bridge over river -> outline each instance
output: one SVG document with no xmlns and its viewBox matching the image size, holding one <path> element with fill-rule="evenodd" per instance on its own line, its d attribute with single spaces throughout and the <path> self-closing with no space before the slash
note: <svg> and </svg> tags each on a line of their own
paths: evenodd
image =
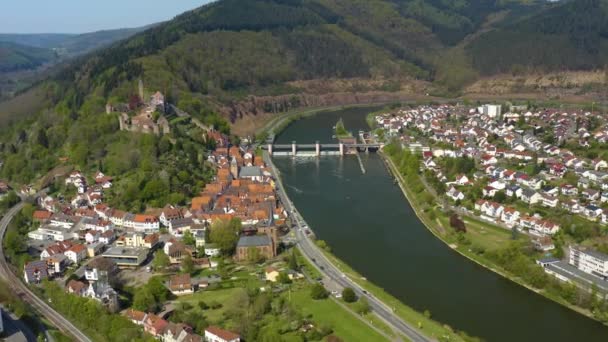
<svg viewBox="0 0 608 342">
<path fill-rule="evenodd" d="M 324 155 L 338 155 L 353 154 L 359 152 L 375 152 L 384 145 L 377 143 L 349 143 L 345 142 L 335 143 L 323 143 L 317 142 L 313 144 L 299 144 L 294 141 L 291 144 L 268 144 L 262 148 L 266 150 L 270 153 L 268 154 L 277 156 L 282 155 L 290 156 L 307 155 L 319 156 Z"/>
</svg>

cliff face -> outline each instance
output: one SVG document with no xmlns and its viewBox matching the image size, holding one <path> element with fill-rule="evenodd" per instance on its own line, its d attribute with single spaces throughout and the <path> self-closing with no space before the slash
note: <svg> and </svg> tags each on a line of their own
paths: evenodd
<svg viewBox="0 0 608 342">
<path fill-rule="evenodd" d="M 262 97 L 254 96 L 250 96 L 245 100 L 233 103 L 222 108 L 223 114 L 227 116 L 233 124 L 237 121 L 247 117 L 268 114 L 275 114 L 299 108 L 307 108 L 362 104 L 384 103 L 389 102 L 403 100 L 420 98 L 422 96 L 404 92 L 378 92 L 351 93 L 307 94 L 302 94 L 275 96 L 266 96 Z"/>
</svg>

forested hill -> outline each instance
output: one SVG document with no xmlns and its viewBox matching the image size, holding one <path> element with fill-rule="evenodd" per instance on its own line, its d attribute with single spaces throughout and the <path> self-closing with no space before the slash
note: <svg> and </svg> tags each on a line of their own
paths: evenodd
<svg viewBox="0 0 608 342">
<path fill-rule="evenodd" d="M 129 174 L 139 185 L 128 188 L 131 195 L 141 193 L 148 181 L 161 179 L 168 190 L 158 199 L 160 207 L 180 192 L 186 198 L 201 187 L 196 185 L 207 173 L 192 178 L 177 171 L 195 169 L 206 146 L 199 128 L 171 119 L 171 136 L 156 137 L 120 131 L 116 116 L 103 114 L 107 103 L 138 103 L 138 82 L 143 80 L 146 97 L 158 90 L 171 102 L 201 121 L 227 132 L 229 128 L 224 118 L 233 120 L 242 114 L 279 111 L 325 95 L 331 99 L 350 95 L 356 101 L 366 95 L 407 94 L 425 94 L 428 89 L 454 94 L 480 77 L 501 72 L 524 73 L 537 70 L 588 69 L 602 68 L 607 59 L 606 0 L 573 0 L 556 3 L 528 0 L 220 0 L 183 14 L 104 49 L 79 57 L 69 66 L 53 72 L 51 78 L 11 101 L 7 111 L 0 106 L 0 160 L 4 162 L 0 177 L 26 184 L 42 177 L 52 168 L 64 162 L 84 170 L 106 169 L 113 175 Z M 180 190 L 180 178 L 188 179 L 190 186 L 186 192 Z M 127 196 L 136 206 L 150 199 Z M 47 108 L 41 112 L 29 109 L 35 106 Z M 175 163 L 174 154 L 188 166 Z M 277 106 L 277 97 L 286 107 Z M 221 118 L 217 112 L 230 114 Z"/>
<path fill-rule="evenodd" d="M 604 68 L 608 62 L 608 0 L 572 0 L 544 11 L 537 15 L 514 22 L 505 24 L 481 36 L 469 46 L 469 52 L 473 59 L 473 64 L 475 68 L 485 74 L 493 74 L 501 72 L 521 71 L 528 69 L 553 70 L 568 69 L 572 70 L 585 69 Z"/>
<path fill-rule="evenodd" d="M 0 73 L 3 72 L 34 68 L 46 63 L 51 62 L 57 59 L 57 55 L 51 50 L 33 47 L 12 43 L 0 41 Z"/>
<path fill-rule="evenodd" d="M 455 0 L 219 0 L 147 30 L 111 47 L 83 57 L 55 77 L 47 86 L 51 102 L 78 112 L 82 106 L 101 110 L 106 101 L 125 102 L 134 94 L 138 80 L 143 79 L 147 90 L 160 90 L 174 103 L 203 116 L 210 109 L 243 99 L 248 95 L 276 95 L 302 93 L 308 91 L 295 81 L 357 78 L 376 82 L 365 90 L 395 91 L 413 80 L 422 80 L 453 94 L 480 77 L 507 72 L 521 73 L 542 71 L 602 68 L 608 59 L 606 34 L 607 0 L 564 0 L 558 3 L 537 0 Z"/>
<path fill-rule="evenodd" d="M 22 46 L 44 49 L 51 51 L 55 51 L 59 56 L 74 56 L 81 55 L 101 47 L 109 45 L 114 42 L 127 38 L 150 27 L 149 25 L 145 27 L 105 30 L 79 34 L 0 34 L 0 42 L 12 43 Z"/>
</svg>

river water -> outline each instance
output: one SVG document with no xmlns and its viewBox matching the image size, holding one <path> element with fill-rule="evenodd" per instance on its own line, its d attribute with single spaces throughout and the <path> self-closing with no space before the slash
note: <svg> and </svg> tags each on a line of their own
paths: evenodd
<svg viewBox="0 0 608 342">
<path fill-rule="evenodd" d="M 283 182 L 291 199 L 319 238 L 328 242 L 334 254 L 367 278 L 418 311 L 429 310 L 434 319 L 487 341 L 601 341 L 608 342 L 608 328 L 507 280 L 459 255 L 430 233 L 418 219 L 376 153 L 360 154 L 367 171 L 364 175 L 355 156 L 310 158 L 275 157 L 274 161 L 282 174 Z M 356 132 L 360 129 L 368 129 L 364 116 L 375 108 L 351 108 L 336 112 L 324 113 L 293 123 L 278 136 L 277 143 L 297 143 L 332 142 L 332 126 L 342 117 L 348 130 Z"/>
</svg>

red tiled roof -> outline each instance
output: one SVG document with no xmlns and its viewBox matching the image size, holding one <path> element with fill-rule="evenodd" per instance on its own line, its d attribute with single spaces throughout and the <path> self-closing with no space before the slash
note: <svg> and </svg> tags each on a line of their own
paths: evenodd
<svg viewBox="0 0 608 342">
<path fill-rule="evenodd" d="M 234 333 L 220 328 L 216 326 L 210 326 L 206 328 L 206 331 L 228 341 L 240 338 L 240 335 Z"/>
<path fill-rule="evenodd" d="M 53 214 L 51 212 L 42 210 L 38 210 L 34 212 L 33 217 L 34 219 L 39 220 L 47 220 L 51 218 Z"/>
</svg>

